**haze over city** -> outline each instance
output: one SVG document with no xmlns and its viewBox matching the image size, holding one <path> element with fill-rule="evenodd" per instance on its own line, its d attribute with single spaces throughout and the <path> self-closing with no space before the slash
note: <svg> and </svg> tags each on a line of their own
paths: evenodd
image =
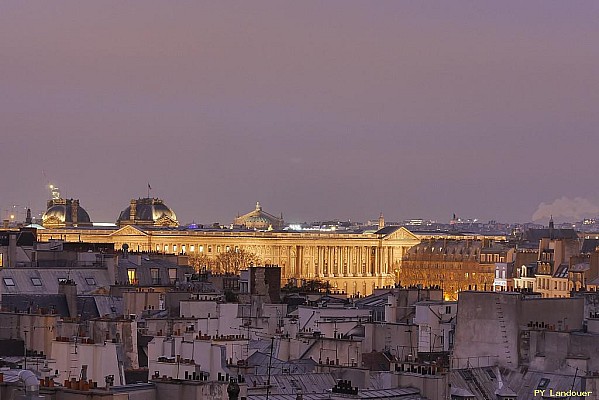
<svg viewBox="0 0 599 400">
<path fill-rule="evenodd" d="M 94 221 L 114 221 L 131 198 L 146 197 L 149 182 L 154 196 L 163 198 L 182 222 L 230 222 L 237 213 L 248 212 L 258 200 L 272 214 L 283 212 L 287 222 L 331 218 L 370 219 L 383 211 L 388 221 L 415 217 L 447 220 L 453 215 L 510 221 L 544 220 L 552 213 L 557 221 L 599 215 L 599 197 L 595 183 L 599 93 L 598 4 L 594 2 L 546 3 L 541 1 L 488 3 L 454 2 L 359 2 L 346 0 L 322 2 L 100 2 L 96 3 L 3 1 L 0 5 L 0 153 L 4 172 L 0 176 L 0 206 L 3 213 L 15 204 L 41 213 L 49 196 L 48 183 L 58 184 L 64 197 L 79 198 Z"/>
</svg>

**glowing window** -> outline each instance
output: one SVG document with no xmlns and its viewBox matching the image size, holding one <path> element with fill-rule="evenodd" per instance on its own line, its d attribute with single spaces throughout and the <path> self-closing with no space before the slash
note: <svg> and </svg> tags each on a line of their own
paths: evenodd
<svg viewBox="0 0 599 400">
<path fill-rule="evenodd" d="M 136 284 L 137 282 L 136 273 L 136 269 L 128 269 L 127 271 L 127 275 L 129 284 Z"/>
</svg>

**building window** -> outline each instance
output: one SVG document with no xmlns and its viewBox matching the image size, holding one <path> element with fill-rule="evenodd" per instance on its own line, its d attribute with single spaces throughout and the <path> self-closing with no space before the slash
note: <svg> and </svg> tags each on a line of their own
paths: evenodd
<svg viewBox="0 0 599 400">
<path fill-rule="evenodd" d="M 164 245 L 164 252 L 167 253 L 168 251 L 168 245 Z"/>
<path fill-rule="evenodd" d="M 31 277 L 31 281 L 34 286 L 42 286 L 42 282 L 40 278 L 33 277 L 32 279 Z"/>
<path fill-rule="evenodd" d="M 151 277 L 151 281 L 153 285 L 160 285 L 159 270 L 158 268 L 151 268 L 150 271 Z"/>
<path fill-rule="evenodd" d="M 14 280 L 11 278 L 4 278 L 3 281 L 4 279 L 4 284 L 7 286 L 15 286 Z"/>
<path fill-rule="evenodd" d="M 208 246 L 208 253 L 211 253 L 212 251 L 212 246 Z"/>
<path fill-rule="evenodd" d="M 177 245 L 173 245 L 173 253 L 175 253 L 176 255 L 177 251 Z"/>
<path fill-rule="evenodd" d="M 201 245 L 199 247 L 199 252 L 203 253 L 202 252 L 204 251 L 204 247 L 205 246 Z"/>
<path fill-rule="evenodd" d="M 85 278 L 87 284 L 93 286 L 97 285 L 96 284 L 96 282 L 94 278 L 92 277 L 87 277 L 89 278 Z"/>
<path fill-rule="evenodd" d="M 195 245 L 190 245 L 190 252 L 192 252 L 192 254 L 195 250 Z"/>
<path fill-rule="evenodd" d="M 127 269 L 127 271 L 128 283 L 132 285 L 137 284 L 136 269 Z"/>
<path fill-rule="evenodd" d="M 160 250 L 160 245 L 156 245 L 156 251 L 159 252 Z"/>
<path fill-rule="evenodd" d="M 186 252 L 186 245 L 182 245 L 181 248 L 182 253 L 185 254 Z"/>
<path fill-rule="evenodd" d="M 445 313 L 447 314 L 451 314 L 451 306 L 446 306 L 446 308 Z"/>
<path fill-rule="evenodd" d="M 169 268 L 168 271 L 169 276 L 169 280 L 171 284 L 175 284 L 177 281 L 177 269 L 175 268 Z"/>
</svg>

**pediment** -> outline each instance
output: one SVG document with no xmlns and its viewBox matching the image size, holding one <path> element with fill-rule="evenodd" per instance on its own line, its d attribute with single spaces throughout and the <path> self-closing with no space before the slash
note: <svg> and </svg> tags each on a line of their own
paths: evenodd
<svg viewBox="0 0 599 400">
<path fill-rule="evenodd" d="M 128 225 L 119 229 L 111 234 L 110 236 L 147 236 L 147 233 L 144 232 L 136 227 L 129 225 Z"/>
<path fill-rule="evenodd" d="M 404 240 L 415 241 L 420 242 L 420 239 L 415 235 L 407 229 L 403 227 L 400 227 L 400 228 L 396 230 L 388 235 L 384 237 L 384 240 Z"/>
</svg>

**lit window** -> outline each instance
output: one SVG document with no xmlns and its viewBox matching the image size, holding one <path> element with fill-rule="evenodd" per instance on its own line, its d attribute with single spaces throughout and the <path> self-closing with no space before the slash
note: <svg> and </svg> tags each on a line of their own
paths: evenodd
<svg viewBox="0 0 599 400">
<path fill-rule="evenodd" d="M 203 252 L 204 251 L 204 247 L 205 246 L 201 245 L 199 247 L 199 252 Z"/>
<path fill-rule="evenodd" d="M 31 281 L 34 286 L 42 286 L 42 283 L 41 279 L 37 278 L 33 277 L 35 278 L 31 278 Z"/>
<path fill-rule="evenodd" d="M 156 247 L 156 251 L 159 252 L 160 250 L 160 245 L 157 244 Z"/>
<path fill-rule="evenodd" d="M 14 280 L 11 278 L 4 278 L 4 284 L 7 286 L 15 286 Z"/>
<path fill-rule="evenodd" d="M 184 255 L 186 252 L 186 245 L 182 245 L 182 246 L 181 250 Z"/>
<path fill-rule="evenodd" d="M 164 251 L 165 253 L 168 252 L 168 245 L 164 245 Z"/>
<path fill-rule="evenodd" d="M 129 269 L 127 270 L 128 282 L 130 284 L 135 284 L 137 283 L 136 274 L 136 269 Z"/>
<path fill-rule="evenodd" d="M 194 245 L 190 245 L 190 252 L 194 252 L 195 250 L 195 246 Z"/>
<path fill-rule="evenodd" d="M 176 253 L 177 251 L 177 245 L 173 245 L 173 252 Z"/>
<path fill-rule="evenodd" d="M 94 278 L 92 277 L 87 277 L 89 278 L 85 278 L 87 284 L 90 285 L 96 285 L 96 282 Z"/>
</svg>

